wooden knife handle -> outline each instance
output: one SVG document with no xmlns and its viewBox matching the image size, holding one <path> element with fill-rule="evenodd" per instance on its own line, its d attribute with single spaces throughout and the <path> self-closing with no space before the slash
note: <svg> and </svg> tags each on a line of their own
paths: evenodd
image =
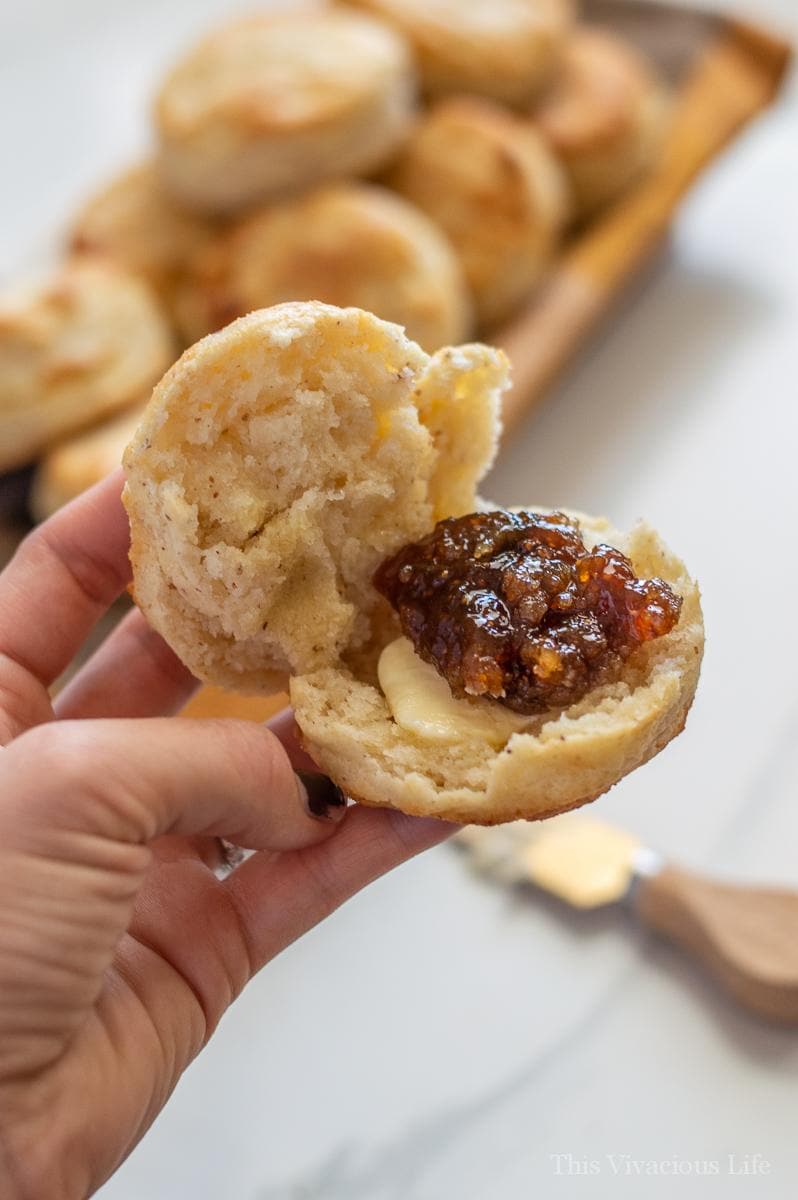
<svg viewBox="0 0 798 1200">
<path fill-rule="evenodd" d="M 780 1022 L 798 1024 L 798 892 L 785 889 L 752 887 L 714 882 L 675 867 L 665 867 L 658 874 L 640 879 L 637 895 L 638 912 L 645 923 L 693 954 L 741 1004 L 759 1014 Z"/>
</svg>

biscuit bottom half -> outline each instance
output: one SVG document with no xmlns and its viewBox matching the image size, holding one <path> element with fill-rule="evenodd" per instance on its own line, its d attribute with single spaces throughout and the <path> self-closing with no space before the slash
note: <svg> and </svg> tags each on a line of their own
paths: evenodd
<svg viewBox="0 0 798 1200">
<path fill-rule="evenodd" d="M 598 518 L 578 517 L 587 544 L 599 539 L 624 550 L 640 575 L 662 577 L 684 598 L 681 619 L 672 633 L 641 646 L 625 663 L 619 680 L 593 689 L 576 704 L 530 717 L 525 731 L 512 733 L 504 746 L 497 749 L 481 737 L 450 744 L 423 739 L 398 724 L 371 670 L 332 667 L 292 679 L 289 693 L 307 751 L 346 792 L 363 804 L 394 807 L 411 814 L 433 816 L 457 822 L 489 825 L 520 818 L 541 819 L 590 802 L 660 751 L 683 727 L 696 689 L 703 648 L 703 629 L 698 589 L 679 559 L 669 552 L 653 528 L 641 523 L 625 535 Z M 475 707 L 492 701 L 470 701 Z"/>
</svg>

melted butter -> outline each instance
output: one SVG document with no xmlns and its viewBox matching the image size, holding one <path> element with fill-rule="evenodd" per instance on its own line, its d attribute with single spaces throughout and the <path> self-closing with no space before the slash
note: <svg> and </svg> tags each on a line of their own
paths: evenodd
<svg viewBox="0 0 798 1200">
<path fill-rule="evenodd" d="M 417 655 L 408 639 L 401 637 L 385 647 L 379 659 L 378 674 L 380 686 L 396 723 L 408 732 L 426 741 L 442 744 L 453 744 L 481 739 L 497 750 L 502 748 L 513 734 L 529 727 L 531 718 L 513 712 L 494 701 L 486 699 L 465 700 L 454 697 L 447 682 L 436 670 Z"/>
</svg>

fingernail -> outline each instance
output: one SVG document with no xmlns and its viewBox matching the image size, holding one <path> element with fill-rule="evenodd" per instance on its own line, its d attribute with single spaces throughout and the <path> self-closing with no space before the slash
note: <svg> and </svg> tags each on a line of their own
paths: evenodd
<svg viewBox="0 0 798 1200">
<path fill-rule="evenodd" d="M 311 816 L 320 819 L 334 819 L 343 812 L 347 804 L 347 798 L 344 792 L 328 777 L 320 773 L 299 770 L 295 772 L 306 794 L 306 806 Z"/>
</svg>

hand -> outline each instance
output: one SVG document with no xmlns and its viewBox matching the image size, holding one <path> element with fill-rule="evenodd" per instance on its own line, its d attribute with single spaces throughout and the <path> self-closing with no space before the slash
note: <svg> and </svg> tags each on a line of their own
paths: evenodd
<svg viewBox="0 0 798 1200">
<path fill-rule="evenodd" d="M 210 1036 L 226 1008 L 261 966 L 372 879 L 446 836 L 452 827 L 383 810 L 331 807 L 325 820 L 311 815 L 287 752 L 274 732 L 248 722 L 163 719 L 183 705 L 196 683 L 136 610 L 128 615 L 52 704 L 47 690 L 69 663 L 88 631 L 128 583 L 127 522 L 120 500 L 121 473 L 116 473 L 29 535 L 0 579 L 0 938 L 0 1194 L 12 1200 L 84 1197 L 98 1187 L 133 1148 L 166 1101 L 183 1071 Z M 258 851 L 223 880 L 213 872 L 221 853 L 220 836 Z M 277 728 L 290 750 L 288 724 Z"/>
</svg>

